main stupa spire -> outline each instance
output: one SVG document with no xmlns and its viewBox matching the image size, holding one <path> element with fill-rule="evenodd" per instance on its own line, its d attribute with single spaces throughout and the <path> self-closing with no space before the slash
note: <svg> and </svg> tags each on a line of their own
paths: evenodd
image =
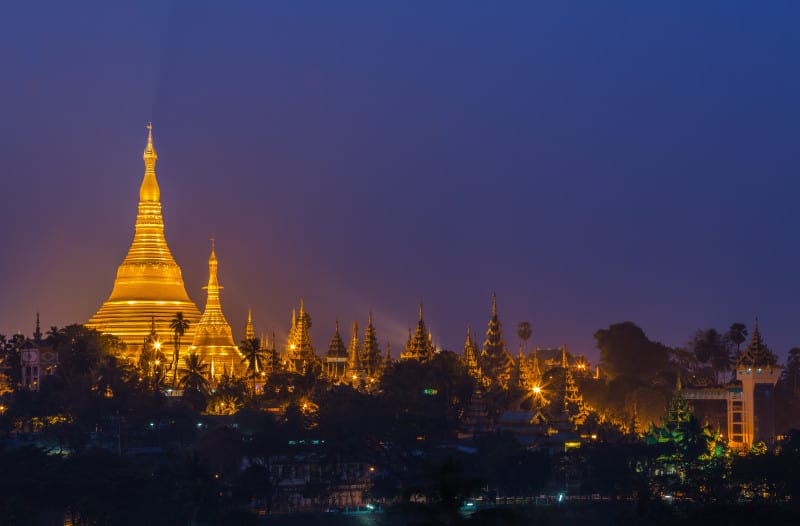
<svg viewBox="0 0 800 526">
<path fill-rule="evenodd" d="M 172 333 L 168 325 L 177 312 L 182 312 L 190 327 L 184 336 L 191 338 L 200 315 L 199 311 L 186 292 L 180 268 L 173 258 L 165 238 L 159 188 L 155 170 L 157 154 L 153 144 L 152 124 L 147 124 L 148 138 L 143 154 L 145 170 L 139 193 L 139 200 L 134 237 L 127 255 L 119 267 L 111 294 L 95 315 L 88 321 L 87 326 L 117 336 L 127 344 L 126 356 L 132 360 L 139 354 L 141 342 L 150 334 L 151 316 L 161 333 Z"/>
</svg>

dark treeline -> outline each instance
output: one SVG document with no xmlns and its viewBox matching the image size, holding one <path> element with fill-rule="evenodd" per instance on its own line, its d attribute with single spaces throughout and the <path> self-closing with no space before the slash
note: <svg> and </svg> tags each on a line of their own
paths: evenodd
<svg viewBox="0 0 800 526">
<path fill-rule="evenodd" d="M 246 379 L 225 375 L 212 387 L 189 359 L 176 380 L 118 360 L 116 340 L 78 325 L 50 332 L 48 342 L 60 354 L 56 374 L 43 378 L 38 391 L 15 388 L 3 395 L 0 422 L 0 524 L 16 525 L 63 524 L 65 518 L 78 525 L 166 524 L 256 524 L 260 514 L 306 510 L 314 512 L 339 511 L 358 504 L 354 491 L 386 511 L 376 520 L 389 524 L 485 524 L 570 523 L 561 505 L 593 523 L 623 524 L 708 523 L 711 510 L 729 515 L 728 524 L 737 524 L 756 506 L 776 524 L 797 522 L 796 503 L 800 502 L 800 433 L 790 432 L 774 447 L 741 454 L 719 448 L 720 439 L 690 415 L 661 427 L 671 433 L 669 439 L 648 443 L 635 428 L 587 419 L 594 428 L 606 431 L 572 449 L 523 446 L 512 432 L 489 431 L 466 441 L 458 438 L 477 386 L 457 354 L 443 351 L 427 362 L 405 361 L 389 365 L 372 391 L 327 383 L 315 370 L 300 374 L 282 371 L 271 374 L 260 392 Z M 650 392 L 657 423 L 670 405 L 676 377 L 688 373 L 678 361 L 679 353 L 649 340 L 635 324 L 618 324 L 596 334 L 608 379 L 584 384 L 584 393 L 594 406 L 625 416 L 632 392 L 638 406 L 644 408 Z M 781 389 L 796 396 L 800 351 L 790 354 Z M 515 406 L 512 394 L 486 393 L 489 412 Z M 3 359 L 13 383 L 20 360 L 11 346 Z M 183 397 L 166 396 L 173 381 L 183 386 Z M 466 515 L 464 505 L 474 499 L 480 511 Z M 573 494 L 588 498 L 590 504 L 568 501 Z M 310 505 L 298 508 L 295 492 Z M 714 341 L 713 337 L 697 334 L 698 342 Z M 586 506 L 605 511 L 594 517 Z M 515 502 L 528 504 L 522 507 L 503 508 Z M 633 361 L 628 349 L 640 349 Z"/>
</svg>

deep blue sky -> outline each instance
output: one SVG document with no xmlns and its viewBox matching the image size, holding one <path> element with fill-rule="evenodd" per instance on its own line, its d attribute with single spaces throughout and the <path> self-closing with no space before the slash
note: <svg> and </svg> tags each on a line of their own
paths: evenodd
<svg viewBox="0 0 800 526">
<path fill-rule="evenodd" d="M 128 3 L 17 2 L 4 6 L 0 27 L 0 157 L 2 164 L 0 332 L 30 331 L 37 308 L 45 326 L 86 321 L 106 297 L 132 237 L 147 121 L 153 120 L 167 237 L 193 299 L 203 308 L 210 233 L 216 234 L 225 311 L 238 338 L 248 304 L 253 306 L 257 331 L 287 332 L 291 309 L 303 295 L 314 320 L 313 335 L 318 351 L 327 347 L 335 318 L 363 323 L 372 307 L 381 342 L 391 341 L 396 354 L 424 296 L 427 319 L 439 344 L 460 350 L 468 321 L 482 334 L 489 314 L 491 290 L 496 289 L 510 347 L 516 349 L 515 323 L 530 320 L 536 346 L 567 345 L 594 358 L 593 331 L 619 321 L 634 320 L 654 339 L 678 346 L 697 328 L 760 320 L 767 343 L 781 353 L 799 344 L 798 216 L 800 112 L 800 5 L 795 2 L 619 2 L 506 2 L 134 2 Z"/>
</svg>

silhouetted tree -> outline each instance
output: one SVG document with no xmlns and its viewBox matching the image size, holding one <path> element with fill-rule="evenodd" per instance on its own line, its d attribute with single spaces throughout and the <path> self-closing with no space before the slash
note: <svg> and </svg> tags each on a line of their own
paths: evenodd
<svg viewBox="0 0 800 526">
<path fill-rule="evenodd" d="M 174 354 L 173 359 L 173 376 L 172 385 L 174 389 L 177 384 L 177 377 L 179 362 L 179 356 L 181 339 L 190 327 L 190 322 L 184 318 L 183 312 L 177 312 L 170 322 L 170 327 L 173 331 Z"/>
<path fill-rule="evenodd" d="M 728 331 L 727 335 L 731 342 L 736 345 L 737 357 L 741 352 L 741 344 L 745 342 L 748 334 L 747 326 L 738 322 L 734 322 L 730 327 Z"/>
<path fill-rule="evenodd" d="M 532 330 L 531 325 L 528 321 L 523 321 L 518 324 L 518 329 L 517 333 L 519 337 L 524 343 L 524 347 L 526 354 L 528 350 L 527 344 L 532 335 Z"/>
<path fill-rule="evenodd" d="M 264 363 L 267 358 L 267 354 L 266 350 L 262 349 L 259 341 L 256 337 L 252 339 L 242 340 L 239 347 L 243 357 L 240 362 L 247 364 L 247 372 L 252 382 L 252 389 L 251 396 L 255 399 L 256 389 L 256 380 L 262 372 L 265 372 Z"/>
<path fill-rule="evenodd" d="M 781 374 L 781 381 L 784 382 L 792 394 L 796 396 L 800 393 L 800 347 L 793 347 L 788 352 L 788 357 L 786 365 Z"/>
<path fill-rule="evenodd" d="M 642 329 L 632 322 L 628 321 L 611 325 L 608 329 L 597 330 L 594 336 L 600 353 L 601 364 L 607 375 L 613 378 L 617 376 L 628 376 L 638 378 L 649 378 L 659 371 L 667 368 L 669 363 L 669 349 L 662 344 L 649 340 Z"/>
</svg>

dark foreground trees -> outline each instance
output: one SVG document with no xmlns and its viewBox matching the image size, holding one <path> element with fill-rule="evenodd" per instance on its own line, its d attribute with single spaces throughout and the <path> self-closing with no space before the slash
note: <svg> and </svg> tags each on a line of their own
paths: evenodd
<svg viewBox="0 0 800 526">
<path fill-rule="evenodd" d="M 143 524 L 171 526 L 197 524 L 223 524 L 226 508 L 224 499 L 220 497 L 222 484 L 195 459 L 189 456 L 166 457 L 158 460 L 123 456 L 101 449 L 90 449 L 68 457 L 54 456 L 37 449 L 28 447 L 0 453 L 0 513 L 2 524 L 12 526 L 30 526 L 62 524 L 65 515 L 76 525 L 138 525 Z"/>
</svg>

